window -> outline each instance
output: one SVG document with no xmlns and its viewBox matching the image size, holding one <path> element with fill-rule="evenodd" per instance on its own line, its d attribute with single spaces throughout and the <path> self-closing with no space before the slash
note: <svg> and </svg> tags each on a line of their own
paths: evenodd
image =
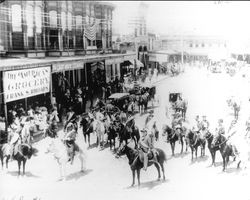
<svg viewBox="0 0 250 200">
<path fill-rule="evenodd" d="M 81 15 L 77 15 L 76 18 L 76 29 L 81 30 L 82 30 L 82 16 Z"/>
<path fill-rule="evenodd" d="M 63 1 L 62 0 L 61 5 L 62 10 L 66 11 L 67 10 L 66 1 Z"/>
<path fill-rule="evenodd" d="M 191 42 L 189 46 L 190 47 L 191 47 L 192 49 L 193 45 Z"/>
<path fill-rule="evenodd" d="M 197 43 L 195 47 L 199 47 L 199 45 Z"/>
<path fill-rule="evenodd" d="M 33 11 L 33 6 L 29 5 L 28 5 L 26 9 L 26 13 L 27 29 L 27 35 L 28 37 L 32 37 L 33 35 L 34 22 L 33 17 L 34 12 Z"/>
<path fill-rule="evenodd" d="M 49 12 L 50 24 L 50 28 L 57 28 L 57 12 L 55 11 L 51 11 Z"/>
<path fill-rule="evenodd" d="M 61 20 L 62 30 L 65 31 L 66 29 L 66 14 L 67 13 L 63 12 L 61 14 Z"/>
<path fill-rule="evenodd" d="M 69 11 L 68 13 L 68 28 L 71 32 L 72 28 L 72 15 Z"/>
<path fill-rule="evenodd" d="M 22 24 L 21 20 L 22 20 L 21 10 L 21 6 L 19 5 L 12 5 L 11 9 L 12 13 L 11 12 L 12 16 L 12 26 L 13 32 L 22 32 L 22 28 L 21 24 Z"/>
<path fill-rule="evenodd" d="M 203 42 L 201 46 L 204 48 L 205 46 L 205 44 Z"/>
<path fill-rule="evenodd" d="M 42 31 L 42 20 L 41 11 L 41 7 L 36 7 L 35 10 L 35 15 L 36 29 L 36 33 L 41 33 Z"/>
</svg>

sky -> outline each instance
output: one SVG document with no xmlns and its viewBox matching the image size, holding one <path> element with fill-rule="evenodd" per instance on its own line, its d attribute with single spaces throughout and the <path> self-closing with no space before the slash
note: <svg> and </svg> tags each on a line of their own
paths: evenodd
<svg viewBox="0 0 250 200">
<path fill-rule="evenodd" d="M 219 3 L 215 1 L 144 1 L 148 5 L 147 18 L 147 22 L 148 30 L 158 34 L 186 34 L 209 35 L 220 35 L 228 39 L 243 43 L 250 35 L 250 26 L 248 25 L 250 20 L 250 2 L 246 1 L 239 2 L 237 1 L 223 1 Z M 126 34 L 131 31 L 127 25 L 132 16 L 135 16 L 136 10 L 140 2 L 138 1 L 113 1 L 112 3 L 116 5 L 113 17 L 113 25 L 115 29 L 115 32 L 122 34 Z"/>
</svg>

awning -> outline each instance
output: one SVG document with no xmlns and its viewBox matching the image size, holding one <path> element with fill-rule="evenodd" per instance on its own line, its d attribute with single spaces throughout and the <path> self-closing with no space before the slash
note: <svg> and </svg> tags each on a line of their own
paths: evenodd
<svg viewBox="0 0 250 200">
<path fill-rule="evenodd" d="M 144 64 L 140 61 L 136 59 L 136 62 L 133 61 L 135 60 L 129 60 L 132 64 L 133 65 L 132 69 L 134 66 L 134 64 L 136 64 L 136 68 L 143 68 L 144 66 Z"/>
<path fill-rule="evenodd" d="M 104 62 L 94 62 L 96 63 L 92 63 L 91 66 L 91 72 L 93 72 L 97 70 L 97 69 L 104 70 Z"/>
</svg>

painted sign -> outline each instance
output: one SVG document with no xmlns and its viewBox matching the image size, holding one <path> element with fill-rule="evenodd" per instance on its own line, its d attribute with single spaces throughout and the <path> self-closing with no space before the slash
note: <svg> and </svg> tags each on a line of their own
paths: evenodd
<svg viewBox="0 0 250 200">
<path fill-rule="evenodd" d="M 52 70 L 54 72 L 66 71 L 70 70 L 83 69 L 84 63 L 83 61 L 72 61 L 70 62 L 62 62 L 54 64 L 53 63 Z"/>
<path fill-rule="evenodd" d="M 4 95 L 5 101 L 5 102 L 9 102 L 41 94 L 46 93 L 50 91 L 50 82 L 51 68 L 49 67 L 42 67 L 38 68 L 35 68 L 19 70 L 3 72 Z"/>
</svg>

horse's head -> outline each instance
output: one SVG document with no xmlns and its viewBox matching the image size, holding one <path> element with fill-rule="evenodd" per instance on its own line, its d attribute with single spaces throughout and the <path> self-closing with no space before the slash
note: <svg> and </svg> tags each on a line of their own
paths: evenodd
<svg viewBox="0 0 250 200">
<path fill-rule="evenodd" d="M 222 135 L 221 134 L 217 134 L 216 137 L 215 135 L 211 144 L 212 149 L 213 148 L 222 144 L 223 140 Z"/>
<path fill-rule="evenodd" d="M 23 155 L 28 157 L 28 159 L 30 159 L 32 155 L 36 156 L 36 153 L 39 151 L 37 149 L 32 147 L 32 146 L 26 144 L 22 144 L 21 147 L 21 151 Z"/>
</svg>

